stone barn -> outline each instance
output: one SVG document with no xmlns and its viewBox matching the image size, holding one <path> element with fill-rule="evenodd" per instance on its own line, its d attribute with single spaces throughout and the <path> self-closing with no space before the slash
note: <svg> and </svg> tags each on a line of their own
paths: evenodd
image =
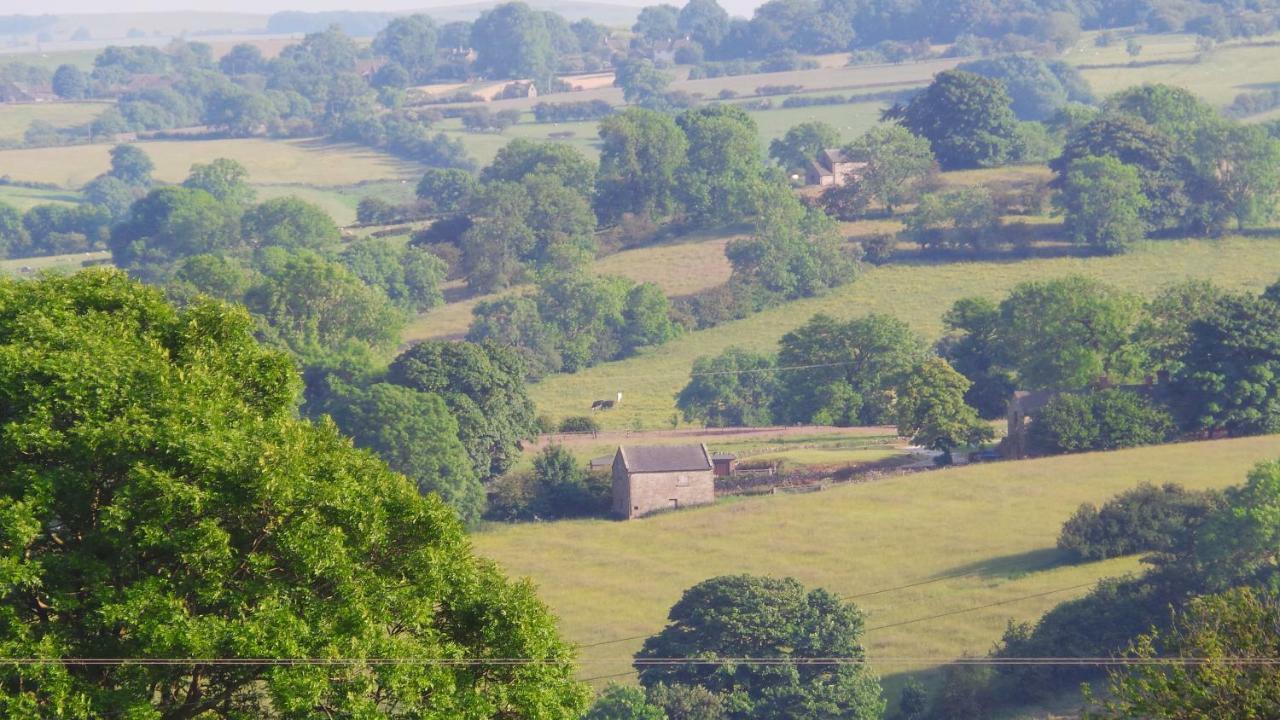
<svg viewBox="0 0 1280 720">
<path fill-rule="evenodd" d="M 658 511 L 713 503 L 715 499 L 713 462 L 705 444 L 661 446 L 629 446 L 619 447 L 613 459 L 612 474 L 612 511 L 618 518 L 632 519 Z"/>
<path fill-rule="evenodd" d="M 823 187 L 844 186 L 849 180 L 859 178 L 868 164 L 867 162 L 855 161 L 850 158 L 840 149 L 824 149 L 819 153 L 817 158 L 806 172 L 806 182 L 810 185 L 815 185 Z"/>
</svg>

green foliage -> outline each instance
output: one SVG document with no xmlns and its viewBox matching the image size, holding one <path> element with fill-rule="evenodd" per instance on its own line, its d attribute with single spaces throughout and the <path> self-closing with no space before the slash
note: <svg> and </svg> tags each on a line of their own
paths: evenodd
<svg viewBox="0 0 1280 720">
<path fill-rule="evenodd" d="M 192 165 L 190 172 L 183 185 L 189 188 L 203 190 L 219 201 L 245 207 L 252 205 L 256 192 L 247 182 L 249 175 L 247 169 L 237 161 L 224 158 L 218 158 L 207 164 L 196 163 Z"/>
<path fill-rule="evenodd" d="M 152 182 L 151 174 L 154 169 L 154 164 L 143 150 L 133 145 L 122 144 L 114 146 L 110 152 L 110 169 L 108 174 L 128 184 L 143 187 L 150 186 Z"/>
<path fill-rule="evenodd" d="M 429 16 L 420 14 L 394 18 L 375 36 L 372 47 L 374 52 L 387 57 L 389 61 L 403 68 L 414 83 L 427 82 L 434 67 L 437 43 L 437 30 L 433 21 Z"/>
<path fill-rule="evenodd" d="M 1260 464 L 1253 469 L 1242 486 L 1230 488 L 1225 493 L 1225 508 L 1207 518 L 1202 536 L 1197 537 L 1196 552 L 1210 588 L 1221 589 L 1248 582 L 1274 584 L 1276 547 L 1280 547 L 1280 460 Z"/>
<path fill-rule="evenodd" d="M 534 458 L 534 496 L 529 508 L 535 516 L 545 519 L 597 515 L 607 511 L 611 497 L 611 484 L 607 479 L 590 477 L 582 468 L 576 457 L 562 446 L 550 445 Z"/>
<path fill-rule="evenodd" d="M 1145 316 L 1137 331 L 1136 340 L 1143 348 L 1150 361 L 1153 370 L 1176 375 L 1181 371 L 1183 359 L 1189 351 L 1192 343 L 1192 326 L 1195 322 L 1207 319 L 1219 306 L 1226 292 L 1209 281 L 1188 280 L 1163 289 L 1147 302 Z"/>
<path fill-rule="evenodd" d="M 330 394 L 326 409 L 343 433 L 351 436 L 357 446 L 372 450 L 394 470 L 408 477 L 422 493 L 435 493 L 457 512 L 464 524 L 476 524 L 485 508 L 485 494 L 459 438 L 457 423 L 440 396 L 381 381 L 359 389 L 331 380 Z"/>
<path fill-rule="evenodd" d="M 701 422 L 708 427 L 766 426 L 773 423 L 771 407 L 774 401 L 777 385 L 774 361 L 771 357 L 732 347 L 715 357 L 700 357 L 694 361 L 690 381 L 678 394 L 675 404 L 686 422 Z"/>
<path fill-rule="evenodd" d="M 1190 326 L 1190 344 L 1182 362 L 1182 369 L 1175 381 L 1180 394 L 1187 402 L 1191 426 L 1204 430 L 1222 429 L 1236 435 L 1280 433 L 1280 303 L 1269 299 L 1247 296 L 1227 296 L 1218 301 L 1213 311 Z"/>
<path fill-rule="evenodd" d="M 994 432 L 991 426 L 981 421 L 974 409 L 965 404 L 964 397 L 971 383 L 941 358 L 931 358 L 913 368 L 897 392 L 895 405 L 896 421 L 899 436 L 910 437 L 914 444 L 942 451 L 949 461 L 952 450 L 963 445 L 974 445 L 993 438 Z"/>
<path fill-rule="evenodd" d="M 929 716 L 929 697 L 928 692 L 918 680 L 911 678 L 902 686 L 896 711 L 888 717 L 892 720 L 926 720 Z"/>
<path fill-rule="evenodd" d="M 0 392 L 4 395 L 0 452 L 0 497 L 6 591 L 0 630 L 8 654 L 24 657 L 354 658 L 344 667 L 264 666 L 218 668 L 202 663 L 142 666 L 106 674 L 72 663 L 0 668 L 0 714 L 10 717 L 108 718 L 389 717 L 396 713 L 457 718 L 577 717 L 588 699 L 573 677 L 572 652 L 557 636 L 554 620 L 525 583 L 509 583 L 487 562 L 473 557 L 454 513 L 339 435 L 331 423 L 311 424 L 294 418 L 298 381 L 289 359 L 255 344 L 252 321 L 244 312 L 205 301 L 177 311 L 160 295 L 113 270 L 0 284 Z M 520 667 L 474 667 L 423 662 L 389 668 L 360 661 L 370 658 L 521 657 L 540 661 Z"/>
<path fill-rule="evenodd" d="M 975 73 L 1003 82 L 1011 98 L 1013 111 L 1022 120 L 1045 121 L 1069 102 L 1092 103 L 1094 99 L 1087 82 L 1074 67 L 1060 61 L 1046 61 L 1036 57 L 1023 55 L 1007 55 L 999 57 L 968 62 L 958 66 L 959 70 Z"/>
<path fill-rule="evenodd" d="M 22 222 L 22 216 L 17 209 L 0 201 L 0 257 L 15 257 L 15 250 L 20 250 L 27 240 L 26 232 Z"/>
<path fill-rule="evenodd" d="M 923 183 L 936 169 L 936 162 L 928 140 L 914 135 L 904 127 L 892 124 L 877 125 L 848 146 L 847 152 L 853 160 L 869 163 L 859 171 L 858 187 L 881 204 L 892 215 L 896 206 L 915 200 Z"/>
<path fill-rule="evenodd" d="M 505 348 L 486 343 L 452 342 L 427 342 L 415 345 L 396 358 L 388 372 L 388 381 L 422 392 L 440 396 L 457 421 L 459 437 L 479 478 L 485 480 L 501 475 L 518 459 L 522 443 L 537 436 L 534 408 L 526 393 L 523 366 L 517 354 Z"/>
<path fill-rule="evenodd" d="M 604 119 L 598 125 L 602 147 L 597 182 L 596 212 L 602 221 L 615 221 L 627 213 L 655 219 L 664 217 L 676 209 L 675 186 L 677 169 L 684 164 L 688 143 L 683 131 L 669 115 L 641 108 L 630 108 Z"/>
<path fill-rule="evenodd" d="M 559 142 L 536 142 L 519 138 L 508 143 L 500 149 L 491 163 L 481 171 L 480 180 L 487 183 L 496 182 L 522 183 L 531 175 L 551 176 L 559 179 L 564 186 L 585 196 L 591 196 L 596 170 L 594 164 L 573 146 Z"/>
<path fill-rule="evenodd" d="M 763 292 L 756 302 L 758 309 L 785 300 L 814 296 L 853 279 L 858 269 L 856 248 L 846 248 L 836 223 L 823 212 L 802 207 L 784 186 L 774 184 L 782 196 L 762 203 L 762 214 L 751 237 L 731 241 L 726 248 L 726 255 L 733 267 L 733 284 Z"/>
<path fill-rule="evenodd" d="M 295 197 L 282 197 L 268 200 L 254 207 L 245 213 L 242 223 L 244 235 L 248 243 L 254 248 L 275 247 L 290 250 L 302 249 L 327 250 L 339 243 L 340 233 L 332 218 L 321 208 Z"/>
<path fill-rule="evenodd" d="M 1085 502 L 1063 526 L 1057 542 L 1059 548 L 1072 554 L 1077 561 L 1094 561 L 1142 552 L 1171 552 L 1185 544 L 1191 533 L 1218 504 L 1216 495 L 1206 492 L 1188 491 L 1173 482 L 1159 487 L 1146 482 L 1134 489 L 1120 494 L 1105 503 L 1100 509 Z"/>
<path fill-rule="evenodd" d="M 642 58 L 624 62 L 617 67 L 614 84 L 623 90 L 624 99 L 627 103 L 652 110 L 662 110 L 666 108 L 665 94 L 674 77 L 658 69 L 651 60 Z"/>
<path fill-rule="evenodd" d="M 531 78 L 541 87 L 549 82 L 554 66 L 554 51 L 545 21 L 542 15 L 521 2 L 508 2 L 485 11 L 472 25 L 470 46 L 476 51 L 475 70 L 492 78 Z"/>
<path fill-rule="evenodd" d="M 204 190 L 170 186 L 154 190 L 134 204 L 127 220 L 112 229 L 110 246 L 115 264 L 145 278 L 163 276 L 169 266 L 178 260 L 198 254 L 224 252 L 238 244 L 240 231 L 239 214 L 235 208 L 219 202 Z"/>
<path fill-rule="evenodd" d="M 1000 339 L 1000 310 L 996 303 L 984 298 L 965 298 L 956 302 L 943 317 L 943 322 L 950 333 L 938 344 L 938 354 L 972 383 L 965 394 L 965 402 L 976 409 L 981 417 L 990 419 L 1004 416 L 1009 398 L 1016 388 L 1012 371 L 1005 366 L 1006 359 Z"/>
<path fill-rule="evenodd" d="M 977 186 L 924 194 L 913 210 L 906 217 L 904 234 L 923 248 L 936 250 L 962 248 L 981 249 L 991 242 L 990 237 L 999 226 L 999 216 L 989 189 Z"/>
<path fill-rule="evenodd" d="M 775 416 L 780 422 L 825 424 L 843 426 L 887 424 L 892 421 L 894 393 L 914 366 L 927 358 L 927 349 L 921 339 L 903 322 L 887 315 L 873 314 L 842 323 L 824 315 L 815 316 L 803 326 L 782 337 L 777 362 L 779 366 L 803 368 L 780 374 Z"/>
<path fill-rule="evenodd" d="M 442 287 L 447 270 L 444 261 L 419 247 L 398 245 L 388 240 L 376 239 L 365 239 L 350 242 L 339 258 L 340 262 L 366 284 L 383 292 L 394 305 L 408 312 L 422 312 L 443 303 Z"/>
<path fill-rule="evenodd" d="M 1053 399 L 1036 414 L 1029 430 L 1030 445 L 1036 453 L 1053 454 L 1117 449 L 1165 442 L 1173 435 L 1174 423 L 1169 413 L 1137 393 L 1115 389 L 1086 394 L 1064 394 Z"/>
<path fill-rule="evenodd" d="M 819 121 L 808 121 L 790 128 L 783 137 L 772 140 L 769 146 L 769 157 L 777 161 L 780 167 L 789 172 L 802 172 L 815 162 L 820 152 L 825 149 L 838 147 L 840 135 L 836 129 L 827 123 Z"/>
<path fill-rule="evenodd" d="M 1186 609 L 1176 615 L 1172 627 L 1164 631 L 1154 630 L 1135 639 L 1125 656 L 1138 661 L 1128 668 L 1111 671 L 1107 697 L 1085 716 L 1093 719 L 1142 717 L 1155 719 L 1237 717 L 1271 717 L 1280 714 L 1280 674 L 1271 663 L 1239 663 L 1236 658 L 1270 658 L 1280 651 L 1280 637 L 1273 631 L 1280 621 L 1280 601 L 1270 592 L 1242 588 L 1192 600 Z M 1203 658 L 1206 662 L 1189 665 L 1140 662 L 1170 656 Z"/>
<path fill-rule="evenodd" d="M 1017 285 L 1000 305 L 1000 334 L 1006 355 L 1023 388 L 1081 388 L 1105 376 L 1117 381 L 1137 378 L 1143 364 L 1141 350 L 1131 340 L 1142 314 L 1141 303 L 1133 296 L 1082 276 L 1068 276 L 1056 279 Z"/>
<path fill-rule="evenodd" d="M 945 667 L 935 703 L 935 711 L 934 716 L 940 720 L 984 720 L 990 717 L 996 700 L 991 691 L 990 685 L 994 674 L 991 668 L 972 664 L 953 664 Z"/>
<path fill-rule="evenodd" d="M 599 432 L 601 428 L 599 422 L 593 418 L 588 416 L 573 416 L 565 418 L 561 421 L 555 430 L 562 433 L 590 433 L 594 434 Z"/>
<path fill-rule="evenodd" d="M 740 221 L 756 213 L 763 168 L 758 142 L 758 130 L 755 123 L 746 112 L 736 106 L 714 105 L 687 111 L 675 119 L 689 141 L 686 162 L 677 172 L 677 192 L 692 222 L 702 226 L 713 226 Z"/>
<path fill-rule="evenodd" d="M 62 64 L 55 70 L 52 80 L 52 88 L 55 94 L 64 99 L 78 99 L 86 97 L 90 92 L 89 78 L 84 72 L 74 65 L 68 64 Z"/>
<path fill-rule="evenodd" d="M 658 683 L 648 687 L 645 693 L 649 703 L 665 710 L 668 720 L 727 720 L 724 696 L 697 685 L 668 685 L 664 683 Z"/>
<path fill-rule="evenodd" d="M 903 112 L 903 124 L 914 133 L 928 140 L 936 157 L 944 170 L 1002 165 L 1010 159 L 1014 151 L 1017 121 L 1011 108 L 1011 99 L 1001 82 L 972 73 L 954 70 L 940 73 L 929 87 L 913 99 Z"/>
<path fill-rule="evenodd" d="M 112 219 L 121 220 L 127 216 L 131 207 L 145 191 L 137 186 L 129 184 L 113 176 L 104 174 L 97 177 L 85 184 L 81 191 L 86 201 L 91 204 L 103 208 Z"/>
<path fill-rule="evenodd" d="M 597 698 L 583 720 L 668 720 L 666 713 L 660 708 L 649 704 L 643 691 L 637 688 L 614 684 L 610 684 Z"/>
<path fill-rule="evenodd" d="M 1143 192 L 1137 168 L 1122 163 L 1113 156 L 1097 157 L 1088 156 L 1073 161 L 1068 167 L 1057 202 L 1059 208 L 1065 215 L 1065 229 L 1074 242 L 1093 246 L 1107 252 L 1120 253 L 1145 236 L 1147 225 L 1143 216 L 1150 204 Z"/>
<path fill-rule="evenodd" d="M 725 698 L 726 717 L 735 720 L 820 720 L 880 718 L 884 708 L 878 681 L 866 666 L 857 664 L 823 665 L 787 661 L 793 658 L 820 657 L 863 658 L 863 618 L 858 608 L 823 589 L 808 591 L 795 579 L 776 579 L 743 575 L 712 578 L 690 588 L 670 610 L 668 628 L 646 640 L 636 659 L 641 684 L 647 688 L 662 684 L 698 685 Z M 772 664 L 737 665 L 732 673 L 704 661 L 745 657 L 776 659 Z M 687 658 L 705 662 L 682 664 L 643 664 L 647 658 Z"/>
<path fill-rule="evenodd" d="M 455 168 L 428 168 L 416 188 L 417 197 L 430 203 L 432 209 L 441 213 L 455 212 L 464 208 L 477 188 L 476 180 L 469 172 Z"/>
</svg>

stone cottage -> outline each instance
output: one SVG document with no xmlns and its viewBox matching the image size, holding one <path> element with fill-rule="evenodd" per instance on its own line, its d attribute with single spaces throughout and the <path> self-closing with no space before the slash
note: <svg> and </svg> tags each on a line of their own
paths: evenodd
<svg viewBox="0 0 1280 720">
<path fill-rule="evenodd" d="M 817 159 L 812 162 L 807 174 L 806 180 L 808 184 L 824 187 L 837 186 L 843 186 L 851 179 L 856 179 L 869 163 L 851 160 L 842 149 L 825 149 L 818 153 Z"/>
<path fill-rule="evenodd" d="M 619 447 L 614 457 L 612 469 L 612 511 L 618 518 L 632 519 L 658 511 L 713 503 L 715 499 L 713 463 L 705 444 L 662 446 L 629 446 Z"/>
</svg>

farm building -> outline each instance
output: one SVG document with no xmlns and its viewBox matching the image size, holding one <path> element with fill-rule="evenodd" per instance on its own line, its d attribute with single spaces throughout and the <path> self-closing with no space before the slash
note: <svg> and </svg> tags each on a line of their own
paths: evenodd
<svg viewBox="0 0 1280 720">
<path fill-rule="evenodd" d="M 14 81 L 0 81 L 0 102 L 10 103 L 31 102 L 56 101 L 57 97 L 48 86 L 35 86 Z"/>
<path fill-rule="evenodd" d="M 705 444 L 688 445 L 619 447 L 613 459 L 612 474 L 612 511 L 619 518 L 633 519 L 658 511 L 713 503 L 715 499 L 713 462 Z"/>
<path fill-rule="evenodd" d="M 856 178 L 867 163 L 854 161 L 847 156 L 842 149 L 824 149 L 818 155 L 817 159 L 812 162 L 807 172 L 806 180 L 808 184 L 826 187 L 833 186 L 843 186 L 851 177 Z"/>
<path fill-rule="evenodd" d="M 714 473 L 715 477 L 727 477 L 733 475 L 736 469 L 737 463 L 737 455 L 730 453 L 714 453 L 712 458 Z"/>
</svg>

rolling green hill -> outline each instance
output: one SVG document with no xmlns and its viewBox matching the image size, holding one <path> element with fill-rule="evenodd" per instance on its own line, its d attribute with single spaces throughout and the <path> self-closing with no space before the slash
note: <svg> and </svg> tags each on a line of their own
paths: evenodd
<svg viewBox="0 0 1280 720">
<path fill-rule="evenodd" d="M 857 603 L 867 614 L 867 649 L 876 671 L 894 680 L 930 669 L 963 653 L 985 654 L 999 638 L 1008 620 L 1032 620 L 1062 601 L 1084 594 L 1099 579 L 1140 569 L 1136 557 L 1069 566 L 1054 545 L 1060 526 L 1083 501 L 1098 503 L 1141 482 L 1177 482 L 1192 488 L 1218 488 L 1242 482 L 1245 472 L 1258 461 L 1280 457 L 1280 435 L 971 466 L 897 476 L 860 485 L 841 486 L 816 493 L 739 499 L 636 521 L 588 520 L 492 527 L 472 537 L 477 552 L 498 562 L 509 574 L 530 577 L 559 619 L 563 632 L 581 647 L 581 676 L 602 684 L 608 677 L 630 678 L 630 658 L 645 637 L 663 628 L 666 612 L 687 587 L 715 575 L 738 573 L 793 576 L 808 585 L 826 587 Z"/>
</svg>

